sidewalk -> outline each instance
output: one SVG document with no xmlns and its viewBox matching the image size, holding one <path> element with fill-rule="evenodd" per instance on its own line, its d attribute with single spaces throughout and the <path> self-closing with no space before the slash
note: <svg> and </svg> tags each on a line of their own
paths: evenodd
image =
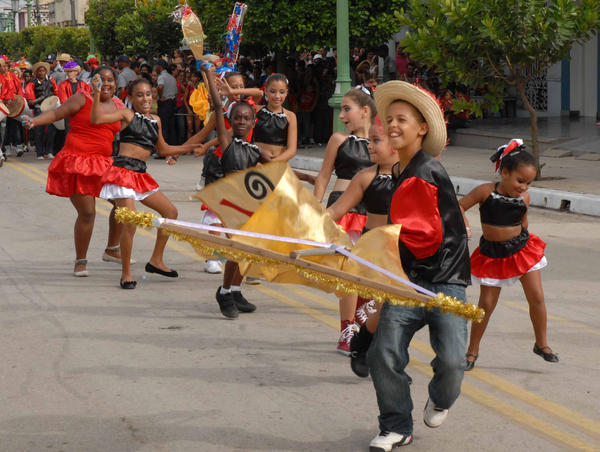
<svg viewBox="0 0 600 452">
<path fill-rule="evenodd" d="M 572 156 L 557 158 L 543 156 L 541 159 L 543 180 L 534 182 L 529 190 L 532 206 L 566 211 L 576 213 L 591 215 L 600 217 L 600 161 L 581 160 Z M 451 178 L 459 195 L 464 195 L 477 185 L 494 180 L 494 168 L 489 159 L 493 152 L 492 150 L 454 146 L 449 146 L 441 155 L 441 161 Z M 299 148 L 296 156 L 290 163 L 294 168 L 315 171 L 319 171 L 326 147 L 315 147 Z"/>
</svg>

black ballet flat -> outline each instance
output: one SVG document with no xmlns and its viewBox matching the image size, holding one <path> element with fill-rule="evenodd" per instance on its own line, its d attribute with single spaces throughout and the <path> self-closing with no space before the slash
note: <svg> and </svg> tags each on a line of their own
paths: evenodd
<svg viewBox="0 0 600 452">
<path fill-rule="evenodd" d="M 135 289 L 137 284 L 137 281 L 126 281 L 120 280 L 120 287 L 123 289 Z"/>
<path fill-rule="evenodd" d="M 550 347 L 548 346 L 538 347 L 537 344 L 534 344 L 533 352 L 538 355 L 542 357 L 545 361 L 550 362 L 559 362 L 559 358 L 558 358 L 557 354 L 553 353 Z M 549 352 L 543 351 L 547 349 L 551 351 Z"/>
<path fill-rule="evenodd" d="M 178 278 L 178 272 L 174 270 L 172 270 L 168 272 L 160 269 L 154 266 L 150 263 L 148 262 L 145 267 L 145 271 L 148 273 L 154 273 L 159 274 L 163 276 L 174 278 Z"/>
</svg>

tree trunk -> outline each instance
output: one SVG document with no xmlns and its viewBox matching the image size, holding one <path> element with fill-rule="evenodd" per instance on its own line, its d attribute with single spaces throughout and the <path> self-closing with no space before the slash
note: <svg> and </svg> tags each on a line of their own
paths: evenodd
<svg viewBox="0 0 600 452">
<path fill-rule="evenodd" d="M 529 101 L 526 94 L 525 90 L 525 86 L 522 81 L 517 82 L 517 86 L 521 99 L 522 100 L 526 110 L 530 113 L 531 129 L 531 133 L 532 149 L 533 155 L 535 159 L 536 165 L 536 176 L 535 180 L 541 180 L 541 172 L 539 151 L 538 134 L 537 114 L 535 110 Z"/>
</svg>

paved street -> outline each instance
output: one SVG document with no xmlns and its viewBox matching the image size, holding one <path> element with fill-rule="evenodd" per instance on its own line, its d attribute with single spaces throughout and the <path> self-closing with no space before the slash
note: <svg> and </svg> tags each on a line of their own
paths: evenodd
<svg viewBox="0 0 600 452">
<path fill-rule="evenodd" d="M 248 299 L 259 306 L 257 311 L 230 322 L 221 316 L 214 295 L 221 276 L 204 273 L 202 262 L 187 244 L 170 241 L 165 256 L 166 262 L 181 273 L 178 281 L 166 281 L 155 275 L 142 280 L 143 268 L 152 250 L 154 233 L 138 230 L 134 244 L 136 291 L 119 289 L 120 266 L 99 260 L 106 242 L 108 204 L 99 200 L 95 231 L 88 256 L 90 278 L 72 277 L 74 210 L 68 200 L 47 195 L 44 191 L 48 161 L 37 161 L 29 152 L 20 159 L 12 158 L 0 169 L 0 363 L 0 452 L 134 452 L 265 451 L 365 451 L 377 431 L 377 405 L 371 381 L 353 376 L 348 360 L 335 352 L 339 326 L 336 297 L 309 288 L 268 284 L 242 287 Z M 599 303 L 600 219 L 533 208 L 529 214 L 530 230 L 546 241 L 549 266 L 542 272 L 549 316 L 549 341 L 562 360 L 557 364 L 547 363 L 532 353 L 534 337 L 520 285 L 504 290 L 482 344 L 476 370 L 466 374 L 461 395 L 443 426 L 433 431 L 422 423 L 432 356 L 427 331 L 421 331 L 413 340 L 408 371 L 413 378 L 415 437 L 409 451 L 529 451 L 600 450 L 600 308 Z M 149 170 L 179 210 L 179 219 L 196 222 L 201 219 L 200 202 L 189 199 L 201 173 L 201 161 L 185 157 L 172 167 L 159 160 L 149 160 Z M 468 212 L 474 234 L 473 249 L 480 234 L 477 209 Z M 469 301 L 477 302 L 478 287 L 468 288 Z"/>
</svg>

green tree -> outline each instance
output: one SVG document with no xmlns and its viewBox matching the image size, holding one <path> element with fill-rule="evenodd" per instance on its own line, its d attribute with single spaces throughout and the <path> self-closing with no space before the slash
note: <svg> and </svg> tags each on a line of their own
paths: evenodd
<svg viewBox="0 0 600 452">
<path fill-rule="evenodd" d="M 242 47 L 242 53 L 254 50 L 261 53 L 267 50 L 276 50 L 293 51 L 324 46 L 335 47 L 336 31 L 336 0 L 247 0 L 248 9 L 244 21 Z M 403 0 L 389 0 L 374 2 L 370 0 L 352 0 L 350 11 L 350 41 L 362 46 L 382 44 L 401 28 L 392 12 L 407 3 Z M 207 47 L 215 51 L 223 50 L 224 45 L 224 36 L 228 19 L 234 2 L 222 0 L 191 0 L 190 4 L 201 20 L 207 37 Z"/>
<path fill-rule="evenodd" d="M 26 54 L 30 61 L 35 62 L 40 60 L 44 60 L 49 53 L 68 53 L 74 56 L 85 57 L 87 54 L 89 46 L 89 30 L 85 28 L 62 27 L 48 26 L 38 26 L 34 27 L 29 27 L 20 32 L 6 33 L 0 33 L 0 47 L 6 53 L 16 58 L 22 53 Z"/>
<path fill-rule="evenodd" d="M 89 7 L 85 15 L 86 22 L 94 39 L 95 44 L 100 52 L 105 55 L 116 56 L 122 53 L 124 48 L 124 43 L 118 40 L 115 28 L 115 24 L 118 18 L 132 12 L 135 8 L 135 4 L 134 0 L 90 0 Z"/>
<path fill-rule="evenodd" d="M 122 43 L 123 52 L 129 54 L 146 53 L 151 56 L 157 57 L 164 54 L 171 54 L 174 49 L 180 47 L 183 36 L 180 24 L 176 23 L 171 16 L 175 8 L 179 4 L 179 0 L 164 0 L 149 2 L 145 4 L 140 2 L 134 10 L 126 14 L 121 15 L 116 21 L 115 32 L 118 41 Z"/>
<path fill-rule="evenodd" d="M 409 0 L 407 8 L 396 13 L 399 22 L 411 29 L 402 43 L 412 58 L 431 67 L 435 66 L 444 83 L 461 82 L 475 89 L 479 88 L 487 90 L 486 100 L 497 110 L 506 86 L 515 86 L 526 109 L 530 113 L 532 146 L 538 169 L 537 177 L 541 177 L 539 159 L 537 115 L 526 95 L 526 87 L 529 80 L 543 72 L 551 65 L 569 57 L 570 50 L 574 43 L 581 43 L 589 39 L 600 26 L 600 0 L 430 0 Z M 481 113 L 481 105 L 474 107 Z"/>
</svg>

